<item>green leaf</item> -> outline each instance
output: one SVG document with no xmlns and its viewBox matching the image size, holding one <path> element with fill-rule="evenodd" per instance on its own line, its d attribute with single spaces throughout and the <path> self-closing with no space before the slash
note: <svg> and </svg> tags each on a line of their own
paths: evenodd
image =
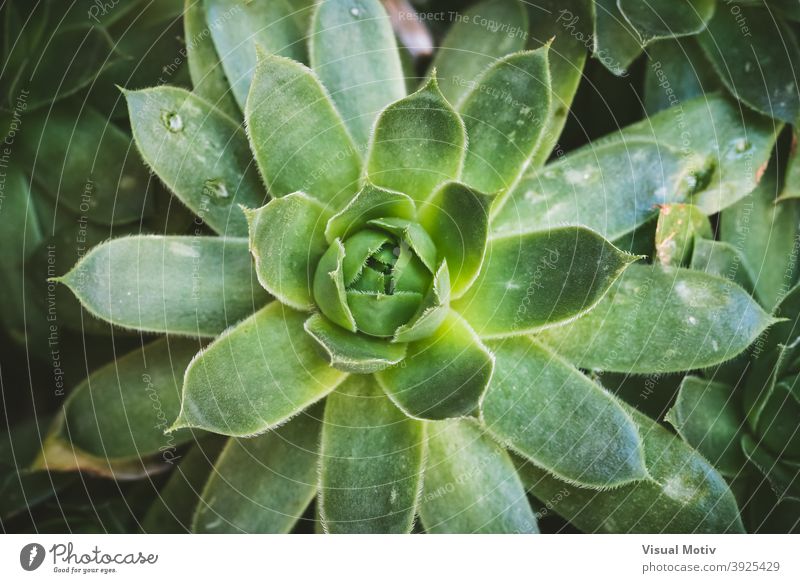
<svg viewBox="0 0 800 583">
<path fill-rule="evenodd" d="M 385 217 L 393 217 L 411 220 L 415 219 L 415 205 L 412 199 L 405 194 L 376 187 L 367 182 L 363 187 L 345 207 L 330 219 L 326 227 L 325 234 L 328 242 L 332 243 L 337 237 L 344 239 L 354 232 L 365 226 L 370 220 Z"/>
<path fill-rule="evenodd" d="M 343 265 L 345 257 L 345 250 L 340 240 L 336 239 L 321 258 L 316 269 L 313 285 L 313 292 L 317 305 L 325 316 L 336 324 L 353 333 L 357 331 L 356 323 L 349 306 L 345 288 Z"/>
<path fill-rule="evenodd" d="M 717 10 L 706 31 L 698 36 L 700 45 L 727 89 L 740 100 L 757 111 L 776 119 L 794 124 L 800 112 L 800 96 L 794 71 L 800 67 L 800 49 L 793 31 L 779 17 L 768 10 L 746 7 L 736 7 L 740 10 L 723 9 Z"/>
<path fill-rule="evenodd" d="M 659 205 L 687 202 L 692 193 L 695 173 L 701 171 L 707 162 L 701 157 L 689 155 L 658 142 L 648 139 L 619 140 L 615 139 L 596 146 L 592 145 L 568 155 L 546 166 L 538 172 L 526 175 L 496 207 L 492 221 L 492 233 L 503 234 L 544 230 L 569 224 L 589 227 L 611 240 L 618 239 L 655 216 Z"/>
<path fill-rule="evenodd" d="M 464 315 L 481 337 L 497 337 L 524 333 L 547 327 L 570 320 L 588 311 L 601 300 L 610 286 L 636 257 L 623 253 L 596 233 L 581 227 L 565 227 L 547 231 L 490 239 L 484 265 L 478 278 L 465 295 L 453 304 L 454 308 Z"/>
<path fill-rule="evenodd" d="M 4 65 L 0 71 L 1 106 L 14 110 L 16 101 L 22 96 L 25 109 L 32 110 L 48 105 L 75 94 L 93 83 L 102 72 L 115 64 L 121 57 L 104 27 L 93 25 L 84 10 L 75 10 L 80 16 L 73 19 L 62 19 L 65 9 L 49 4 L 23 20 L 10 30 L 4 30 L 3 35 L 13 42 L 10 53 L 3 58 Z M 48 18 L 47 11 L 54 13 Z"/>
<path fill-rule="evenodd" d="M 0 278 L 4 283 L 4 300 L 0 305 L 0 322 L 5 330 L 17 341 L 25 342 L 27 328 L 31 327 L 32 322 L 25 318 L 25 292 L 23 263 L 26 257 L 30 256 L 42 240 L 43 235 L 37 218 L 29 185 L 29 180 L 16 164 L 4 169 L 1 189 L 3 196 L 0 209 Z"/>
<path fill-rule="evenodd" d="M 753 190 L 759 181 L 781 128 L 770 119 L 743 109 L 734 101 L 717 93 L 709 93 L 695 99 L 687 101 L 626 128 L 618 134 L 612 134 L 610 140 L 642 138 L 656 141 L 680 152 L 690 153 L 704 164 L 688 182 L 694 188 L 691 201 L 707 214 L 711 215 L 732 204 Z M 607 140 L 603 139 L 586 148 L 596 148 Z"/>
<path fill-rule="evenodd" d="M 528 12 L 529 26 L 527 48 L 535 49 L 549 44 L 548 61 L 550 71 L 551 89 L 550 107 L 536 152 L 531 161 L 530 168 L 537 169 L 541 167 L 553 151 L 558 142 L 568 117 L 568 113 L 582 76 L 587 54 L 587 44 L 593 33 L 594 17 L 594 0 L 537 0 L 536 4 L 525 3 Z"/>
<path fill-rule="evenodd" d="M 516 0 L 486 0 L 463 12 L 449 30 L 437 51 L 431 68 L 442 81 L 442 92 L 449 102 L 455 104 L 468 92 L 479 75 L 496 60 L 524 48 L 528 25 L 528 16 L 523 3 Z"/>
<path fill-rule="evenodd" d="M 669 38 L 694 35 L 703 31 L 715 11 L 715 0 L 650 0 L 646 2 L 639 0 L 617 0 L 619 9 L 629 23 L 638 34 L 642 44 L 647 44 L 654 39 L 663 38 Z"/>
<path fill-rule="evenodd" d="M 185 6 L 183 15 L 184 31 L 186 41 L 186 57 L 194 92 L 236 120 L 241 116 L 241 112 L 236 102 L 214 45 L 210 30 L 206 23 L 205 0 L 185 0 Z"/>
<path fill-rule="evenodd" d="M 385 106 L 406 96 L 405 79 L 395 38 L 389 18 L 379 0 L 322 0 L 316 10 L 311 31 L 310 46 L 310 57 L 312 67 L 328 90 L 357 144 L 366 147 L 375 117 Z"/>
<path fill-rule="evenodd" d="M 745 435 L 742 440 L 742 449 L 749 460 L 766 476 L 771 488 L 779 500 L 800 500 L 800 464 L 783 463 L 775 456 L 759 446 L 749 435 Z"/>
<path fill-rule="evenodd" d="M 67 285 L 90 313 L 116 325 L 137 330 L 192 336 L 214 336 L 259 308 L 268 300 L 268 295 L 256 283 L 246 240 L 209 237 L 170 237 L 146 235 L 114 239 L 95 247 L 68 273 L 57 280 Z"/>
<path fill-rule="evenodd" d="M 758 186 L 749 194 L 732 206 L 724 210 L 720 216 L 720 239 L 735 247 L 742 256 L 746 270 L 751 274 L 756 296 L 767 310 L 774 309 L 791 285 L 796 281 L 798 273 L 797 242 L 800 235 L 800 200 L 788 199 L 778 202 L 777 197 L 780 192 L 777 164 L 772 162 L 767 168 Z"/>
<path fill-rule="evenodd" d="M 646 466 L 651 479 L 600 492 L 568 485 L 529 463 L 518 467 L 524 483 L 537 498 L 546 502 L 558 513 L 584 532 L 627 533 L 743 533 L 744 529 L 735 500 L 725 481 L 703 457 L 675 436 L 645 416 L 631 409 L 631 413 L 644 442 Z"/>
<path fill-rule="evenodd" d="M 328 247 L 324 234 L 324 229 L 329 216 L 322 205 L 302 192 L 297 192 L 282 198 L 272 200 L 265 206 L 253 211 L 245 211 L 248 220 L 250 233 L 250 250 L 255 260 L 257 276 L 261 285 L 279 300 L 297 309 L 308 310 L 314 306 L 312 284 L 315 268 Z"/>
<path fill-rule="evenodd" d="M 645 108 L 649 115 L 653 115 L 660 111 L 669 109 L 697 97 L 701 97 L 721 88 L 719 77 L 706 64 L 706 58 L 695 38 L 684 38 L 682 39 L 662 40 L 649 44 L 647 52 L 649 61 L 645 74 Z"/>
<path fill-rule="evenodd" d="M 35 471 L 43 470 L 51 473 L 64 472 L 82 472 L 86 474 L 117 480 L 136 480 L 166 471 L 179 456 L 152 455 L 148 457 L 111 458 L 104 455 L 93 455 L 78 448 L 66 439 L 67 430 L 64 426 L 65 421 L 63 411 L 54 418 L 46 438 L 41 443 L 41 450 L 29 469 Z M 162 431 L 158 434 L 167 441 Z"/>
<path fill-rule="evenodd" d="M 234 236 L 247 236 L 247 223 L 237 204 L 253 208 L 261 206 L 266 198 L 262 184 L 252 163 L 252 158 L 244 132 L 236 122 L 204 100 L 182 89 L 167 87 L 159 87 L 137 91 L 125 91 L 134 138 L 141 155 L 158 176 L 182 202 L 218 233 Z"/>
<path fill-rule="evenodd" d="M 214 470 L 214 463 L 228 439 L 217 436 L 210 437 L 192 446 L 177 466 L 167 482 L 160 491 L 142 520 L 141 527 L 144 532 L 150 534 L 180 534 L 190 532 L 192 519 L 204 485 Z"/>
<path fill-rule="evenodd" d="M 458 109 L 467 129 L 468 145 L 462 176 L 463 181 L 481 191 L 492 193 L 508 188 L 514 184 L 525 168 L 541 138 L 551 105 L 551 84 L 548 60 L 549 45 L 536 50 L 511 54 L 496 62 L 477 79 L 471 91 L 462 98 Z"/>
<path fill-rule="evenodd" d="M 665 418 L 678 432 L 685 441 L 700 452 L 725 476 L 734 477 L 742 470 L 745 460 L 739 445 L 743 434 L 743 416 L 738 409 L 739 404 L 733 388 L 725 384 L 687 375 L 682 381 L 675 404 Z"/>
<path fill-rule="evenodd" d="M 739 249 L 725 242 L 700 238 L 695 240 L 690 266 L 694 270 L 702 271 L 734 282 L 750 293 L 753 291 L 753 279 Z"/>
<path fill-rule="evenodd" d="M 407 533 L 411 531 L 419 500 L 424 460 L 425 428 L 423 423 L 408 418 L 385 397 L 371 376 L 353 376 L 326 400 L 321 442 L 319 480 L 319 505 L 323 527 L 329 533 Z"/>
<path fill-rule="evenodd" d="M 360 156 L 339 115 L 324 88 L 312 71 L 300 63 L 279 56 L 260 53 L 245 113 L 249 138 L 258 165 L 272 197 L 280 197 L 298 191 L 304 192 L 325 204 L 341 208 L 357 190 L 360 171 Z"/>
<path fill-rule="evenodd" d="M 165 431 L 177 415 L 180 405 L 180 387 L 185 369 L 200 347 L 197 342 L 187 339 L 168 339 L 164 338 L 129 353 L 97 370 L 71 392 L 64 406 L 63 437 L 80 450 L 94 456 L 115 459 L 140 458 L 159 453 L 166 463 L 173 463 L 178 456 L 175 449 L 193 437 L 189 431 L 180 431 L 165 436 Z"/>
<path fill-rule="evenodd" d="M 443 261 L 433 276 L 433 282 L 430 289 L 423 299 L 417 312 L 411 320 L 397 329 L 392 340 L 394 342 L 409 342 L 419 340 L 427 337 L 435 332 L 445 319 L 449 310 L 450 294 L 450 279 L 446 261 Z"/>
<path fill-rule="evenodd" d="M 580 368 L 629 373 L 666 373 L 707 367 L 727 361 L 746 349 L 773 321 L 743 289 L 729 281 L 692 270 L 641 265 L 630 267 L 595 308 L 587 315 L 569 324 L 543 332 L 540 337 L 543 341 Z"/>
<path fill-rule="evenodd" d="M 526 498 L 525 490 L 507 453 L 480 430 L 476 423 L 466 420 L 451 420 L 428 423 L 428 449 L 420 516 L 427 532 L 434 533 L 530 534 L 539 532 L 537 521 Z"/>
<path fill-rule="evenodd" d="M 348 331 L 337 325 L 332 323 L 320 314 L 315 314 L 305 322 L 305 330 L 323 347 L 328 354 L 331 366 L 341 371 L 359 374 L 367 374 L 400 364 L 406 353 L 406 344 L 391 343 L 386 340 Z"/>
<path fill-rule="evenodd" d="M 346 375 L 331 368 L 322 355 L 319 345 L 303 330 L 304 314 L 290 309 L 276 302 L 272 302 L 249 318 L 224 333 L 194 359 L 186 371 L 180 415 L 172 428 L 193 427 L 207 429 L 216 433 L 240 437 L 253 435 L 278 426 L 323 397 L 343 381 Z"/>
<path fill-rule="evenodd" d="M 434 76 L 422 89 L 386 108 L 377 119 L 371 142 L 366 169 L 368 179 L 378 186 L 405 193 L 418 202 L 425 201 L 442 182 L 458 178 L 467 144 L 466 131 L 462 120 L 441 93 Z"/>
<path fill-rule="evenodd" d="M 378 380 L 394 403 L 403 411 L 411 417 L 427 419 L 440 419 L 465 416 L 474 413 L 491 377 L 494 366 L 493 357 L 466 321 L 457 314 L 451 311 L 436 332 L 425 338 L 408 344 L 408 355 L 401 366 L 387 369 L 377 373 Z"/>
<path fill-rule="evenodd" d="M 614 397 L 550 351 L 528 338 L 516 338 L 490 344 L 490 348 L 497 359 L 497 370 L 481 404 L 481 417 L 489 432 L 508 447 L 524 456 L 562 480 L 588 488 L 605 489 L 648 478 L 641 439 L 633 420 Z"/>
<path fill-rule="evenodd" d="M 701 237 L 709 238 L 713 236 L 710 221 L 698 208 L 690 204 L 677 203 L 660 206 L 655 238 L 656 252 L 659 262 L 665 266 L 679 266 L 687 261 L 691 257 L 694 241 Z"/>
<path fill-rule="evenodd" d="M 67 474 L 52 474 L 27 468 L 40 452 L 42 433 L 48 424 L 48 419 L 44 417 L 32 417 L 22 421 L 12 422 L 0 436 L 0 519 L 4 520 L 31 510 L 38 504 L 54 496 L 72 481 L 74 476 Z"/>
<path fill-rule="evenodd" d="M 74 103 L 24 117 L 24 131 L 19 132 L 20 160 L 29 168 L 35 183 L 62 208 L 68 209 L 88 221 L 107 225 L 138 221 L 152 212 L 152 202 L 147 195 L 150 178 L 145 167 L 130 151 L 132 139 L 98 112 L 88 107 L 81 109 Z"/>
<path fill-rule="evenodd" d="M 437 248 L 430 236 L 420 224 L 406 219 L 387 217 L 389 218 L 373 219 L 369 221 L 368 226 L 375 227 L 395 236 L 401 242 L 408 246 L 432 275 L 436 268 L 437 254 Z"/>
<path fill-rule="evenodd" d="M 257 64 L 256 50 L 259 46 L 269 52 L 299 61 L 306 61 L 305 30 L 299 17 L 302 12 L 295 9 L 288 0 L 271 0 L 267 2 L 242 2 L 238 0 L 205 0 L 206 22 L 232 91 L 241 110 L 245 111 L 245 105 Z M 303 11 L 311 10 L 304 7 Z"/>
<path fill-rule="evenodd" d="M 595 0 L 595 20 L 593 40 L 593 57 L 598 60 L 610 71 L 615 75 L 628 78 L 629 74 L 628 68 L 631 64 L 642 52 L 642 44 L 638 34 L 630 25 L 618 8 L 616 0 Z M 568 31 L 571 24 L 565 24 Z"/>
<path fill-rule="evenodd" d="M 285 425 L 258 437 L 243 439 L 230 439 L 214 465 L 214 470 L 205 486 L 193 520 L 193 531 L 203 533 L 287 533 L 293 528 L 317 492 L 317 471 L 321 408 L 315 407 L 312 411 L 303 413 Z"/>
<path fill-rule="evenodd" d="M 439 256 L 446 259 L 454 296 L 459 297 L 469 288 L 478 276 L 483 263 L 488 241 L 488 215 L 494 197 L 486 195 L 460 183 L 448 182 L 438 189 L 427 203 L 420 209 L 419 216 L 420 222 L 434 240 Z"/>
</svg>

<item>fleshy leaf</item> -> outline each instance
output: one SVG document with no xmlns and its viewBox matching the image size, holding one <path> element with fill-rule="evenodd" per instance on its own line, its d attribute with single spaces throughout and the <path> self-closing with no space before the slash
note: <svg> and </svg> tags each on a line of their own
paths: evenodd
<svg viewBox="0 0 800 583">
<path fill-rule="evenodd" d="M 356 142 L 363 147 L 367 145 L 373 123 L 379 111 L 389 104 L 405 96 L 405 79 L 395 38 L 389 18 L 379 0 L 323 0 L 316 10 L 311 31 L 310 54 L 312 67 L 328 90 Z"/>
<path fill-rule="evenodd" d="M 165 461 L 171 463 L 178 457 L 176 448 L 192 438 L 190 432 L 184 430 L 168 435 L 163 435 L 180 409 L 180 389 L 184 372 L 200 346 L 197 342 L 187 339 L 161 339 L 131 352 L 95 371 L 71 392 L 64 406 L 64 437 L 74 446 L 91 455 L 114 459 L 137 458 L 160 453 Z"/>
<path fill-rule="evenodd" d="M 687 185 L 693 188 L 691 201 L 709 216 L 733 204 L 751 191 L 759 182 L 763 169 L 770 158 L 780 127 L 768 118 L 743 109 L 733 100 L 717 93 L 709 93 L 681 103 L 681 107 L 673 107 L 624 129 L 610 138 L 629 140 L 635 138 L 654 140 L 677 151 L 691 154 L 705 164 L 688 179 Z M 600 145 L 596 142 L 586 148 L 595 148 Z"/>
<path fill-rule="evenodd" d="M 255 260 L 257 276 L 261 285 L 282 302 L 298 309 L 310 309 L 314 304 L 312 289 L 314 270 L 327 248 L 324 230 L 329 215 L 320 203 L 304 194 L 299 192 L 271 201 L 260 209 L 245 212 L 248 219 L 250 234 L 250 250 Z"/>
<path fill-rule="evenodd" d="M 205 4 L 204 0 L 185 0 L 185 6 L 183 16 L 185 38 L 189 40 L 186 44 L 186 58 L 194 92 L 208 101 L 216 107 L 235 119 L 241 117 L 241 112 L 232 92 L 206 23 Z"/>
<path fill-rule="evenodd" d="M 133 480 L 164 472 L 168 469 L 175 459 L 166 462 L 166 458 L 158 455 L 140 456 L 125 458 L 111 458 L 104 455 L 92 455 L 75 446 L 65 438 L 67 431 L 64 426 L 64 416 L 61 412 L 54 419 L 46 437 L 42 440 L 40 452 L 28 469 L 32 471 L 63 472 L 82 472 L 86 474 L 119 480 Z"/>
<path fill-rule="evenodd" d="M 732 206 L 724 210 L 720 216 L 720 239 L 737 249 L 744 260 L 743 268 L 751 274 L 756 296 L 767 310 L 773 310 L 786 292 L 788 282 L 795 282 L 799 271 L 796 245 L 788 242 L 796 242 L 800 236 L 800 200 L 792 199 L 777 201 L 777 197 L 780 192 L 777 164 L 773 162 L 767 168 L 758 186 L 749 194 Z"/>
<path fill-rule="evenodd" d="M 345 250 L 340 240 L 336 239 L 323 256 L 317 266 L 313 284 L 313 294 L 318 306 L 325 316 L 340 326 L 353 333 L 357 331 L 356 324 L 348 304 L 345 288 L 343 265 L 345 257 Z"/>
<path fill-rule="evenodd" d="M 437 248 L 430 236 L 418 223 L 404 219 L 392 217 L 376 219 L 370 220 L 368 224 L 371 226 L 376 227 L 396 236 L 401 241 L 407 245 L 416 255 L 427 269 L 433 274 L 437 261 Z"/>
<path fill-rule="evenodd" d="M 306 315 L 273 302 L 219 337 L 193 360 L 185 374 L 181 412 L 172 429 L 187 427 L 203 428 L 220 434 L 240 437 L 257 434 L 280 425 L 333 390 L 347 375 L 331 368 L 321 353 L 319 345 L 302 329 Z"/>
<path fill-rule="evenodd" d="M 489 212 L 494 197 L 486 195 L 460 183 L 450 182 L 440 187 L 419 211 L 419 221 L 434 240 L 438 254 L 446 259 L 454 297 L 458 297 L 464 293 L 476 279 L 483 263 L 487 245 Z"/>
<path fill-rule="evenodd" d="M 130 137 L 100 113 L 88 107 L 80 109 L 73 105 L 61 105 L 50 110 L 24 115 L 24 122 L 19 122 L 20 129 L 24 124 L 24 131 L 17 130 L 20 160 L 29 168 L 35 183 L 63 209 L 67 209 L 86 218 L 82 220 L 103 224 L 117 224 L 140 220 L 152 212 L 152 197 L 147 195 L 150 177 L 142 162 L 132 153 Z M 9 136 L 10 141 L 15 142 L 14 136 Z"/>
<path fill-rule="evenodd" d="M 669 266 L 679 266 L 687 261 L 691 256 L 694 242 L 697 237 L 711 238 L 713 235 L 711 225 L 707 217 L 694 205 L 679 203 L 662 206 L 659 211 L 655 240 L 657 258 L 662 265 Z"/>
<path fill-rule="evenodd" d="M 380 390 L 371 376 L 352 376 L 326 400 L 320 452 L 320 490 L 319 505 L 322 523 L 327 533 L 410 533 L 419 501 L 424 459 L 425 427 L 423 423 L 406 417 Z"/>
<path fill-rule="evenodd" d="M 725 384 L 687 375 L 682 381 L 674 407 L 669 411 L 666 418 L 675 428 L 684 440 L 701 453 L 725 476 L 735 477 L 742 469 L 745 459 L 739 445 L 743 432 L 743 416 L 738 409 L 739 404 L 733 388 Z"/>
<path fill-rule="evenodd" d="M 595 0 L 595 20 L 593 40 L 593 57 L 598 60 L 610 71 L 615 75 L 625 77 L 630 76 L 628 69 L 631 64 L 641 53 L 643 48 L 638 34 L 630 25 L 618 8 L 616 0 Z"/>
<path fill-rule="evenodd" d="M 757 111 L 774 118 L 793 124 L 800 113 L 800 96 L 795 73 L 800 65 L 800 49 L 794 33 L 779 16 L 761 8 L 737 6 L 738 10 L 724 9 L 717 10 L 706 31 L 698 36 L 699 43 L 727 89 L 740 100 Z M 747 31 L 741 29 L 744 21 Z"/>
<path fill-rule="evenodd" d="M 728 279 L 736 283 L 749 292 L 753 292 L 753 279 L 739 249 L 726 242 L 700 238 L 695 240 L 690 266 L 694 270 L 703 271 L 709 274 Z"/>
<path fill-rule="evenodd" d="M 402 192 L 419 202 L 426 200 L 440 183 L 458 178 L 467 144 L 466 132 L 463 121 L 444 98 L 434 77 L 419 91 L 387 107 L 377 119 L 372 137 L 366 170 L 368 179 L 378 186 Z"/>
<path fill-rule="evenodd" d="M 34 198 L 29 186 L 29 179 L 16 164 L 4 169 L 2 192 L 4 196 L 0 210 L 0 256 L 0 277 L 4 283 L 4 298 L 0 306 L 0 324 L 11 337 L 22 344 L 32 341 L 32 318 L 25 314 L 26 290 L 23 266 L 25 260 L 42 241 L 43 235 L 33 203 Z"/>
<path fill-rule="evenodd" d="M 493 357 L 464 319 L 451 311 L 435 333 L 408 345 L 408 352 L 402 366 L 387 369 L 377 373 L 378 380 L 394 403 L 410 416 L 425 419 L 441 419 L 466 416 L 474 413 L 491 377 L 494 366 Z"/>
<path fill-rule="evenodd" d="M 257 64 L 257 46 L 270 52 L 300 61 L 306 61 L 305 31 L 300 16 L 304 13 L 310 16 L 310 8 L 298 10 L 287 0 L 270 0 L 266 2 L 242 2 L 238 0 L 203 0 L 206 13 L 206 22 L 231 88 L 241 110 L 245 111 L 245 105 Z"/>
<path fill-rule="evenodd" d="M 298 191 L 304 192 L 326 205 L 341 206 L 357 191 L 360 172 L 360 156 L 341 118 L 320 82 L 310 69 L 299 63 L 283 57 L 261 53 L 245 110 L 248 134 L 257 164 L 272 196 L 279 197 Z"/>
<path fill-rule="evenodd" d="M 315 407 L 310 411 L 304 412 L 281 427 L 254 438 L 242 439 L 230 439 L 214 465 L 214 470 L 205 486 L 193 520 L 193 531 L 204 533 L 288 533 L 298 521 L 317 492 L 317 470 L 321 407 Z"/>
<path fill-rule="evenodd" d="M 614 140 L 582 149 L 546 166 L 537 173 L 526 175 L 510 192 L 492 218 L 492 232 L 498 234 L 544 230 L 569 224 L 589 227 L 611 240 L 618 239 L 656 215 L 659 205 L 686 202 L 692 193 L 691 175 L 704 167 L 704 160 L 681 152 L 656 141 L 637 139 L 633 140 Z"/>
<path fill-rule="evenodd" d="M 245 218 L 238 206 L 259 207 L 264 203 L 266 196 L 257 172 L 252 163 L 252 158 L 245 133 L 236 122 L 204 100 L 182 89 L 167 87 L 159 87 L 125 92 L 132 130 L 140 154 L 158 176 L 182 202 L 218 233 L 234 236 L 247 236 L 247 226 Z"/>
<path fill-rule="evenodd" d="M 406 344 L 391 343 L 386 340 L 351 332 L 337 325 L 332 323 L 320 314 L 315 314 L 305 322 L 305 330 L 322 346 L 329 355 L 331 366 L 341 371 L 359 374 L 367 374 L 398 365 L 406 355 Z"/>
<path fill-rule="evenodd" d="M 772 454 L 760 447 L 749 435 L 745 435 L 742 440 L 742 449 L 747 457 L 766 477 L 772 489 L 779 500 L 789 499 L 800 500 L 800 464 L 783 463 Z"/>
<path fill-rule="evenodd" d="M 618 0 L 618 7 L 628 22 L 637 33 L 642 44 L 646 44 L 657 38 L 669 38 L 694 35 L 704 30 L 715 11 L 715 0 L 649 0 L 645 2 L 638 0 Z"/>
<path fill-rule="evenodd" d="M 442 261 L 434 276 L 432 286 L 421 302 L 419 310 L 410 321 L 397 329 L 392 341 L 404 343 L 419 340 L 428 336 L 435 332 L 445 319 L 449 310 L 450 292 L 450 279 L 446 261 Z"/>
<path fill-rule="evenodd" d="M 81 259 L 73 269 L 57 280 L 67 285 L 91 314 L 124 328 L 189 336 L 214 336 L 262 306 L 270 298 L 257 283 L 245 239 L 206 237 L 147 236 L 143 235 L 110 240 L 95 247 Z"/>
<path fill-rule="evenodd" d="M 182 458 L 167 482 L 161 489 L 142 520 L 141 527 L 144 532 L 150 534 L 181 534 L 190 532 L 192 519 L 204 485 L 213 471 L 213 465 L 223 447 L 230 438 L 223 438 L 219 436 L 208 436 L 207 438 L 194 445 Z"/>
<path fill-rule="evenodd" d="M 683 39 L 661 40 L 648 46 L 649 65 L 645 74 L 645 109 L 649 115 L 668 109 L 676 104 L 709 94 L 721 87 L 720 79 L 710 67 L 705 66 L 705 57 L 695 38 L 681 38 Z"/>
<path fill-rule="evenodd" d="M 329 220 L 325 233 L 328 242 L 332 243 L 337 237 L 345 238 L 351 233 L 362 227 L 370 220 L 382 217 L 395 217 L 410 220 L 415 218 L 415 204 L 408 196 L 402 193 L 383 189 L 367 183 L 346 206 Z"/>
<path fill-rule="evenodd" d="M 530 463 L 521 463 L 518 468 L 524 483 L 537 498 L 548 501 L 553 510 L 586 533 L 743 533 L 744 529 L 735 500 L 726 482 L 703 457 L 675 436 L 647 417 L 631 409 L 630 413 L 637 425 L 645 447 L 646 466 L 651 479 L 600 492 L 572 486 L 553 477 Z"/>
<path fill-rule="evenodd" d="M 528 28 L 528 16 L 523 3 L 517 0 L 486 0 L 463 12 L 453 25 L 437 50 L 432 69 L 442 81 L 442 92 L 449 102 L 455 104 L 472 88 L 479 75 L 496 60 L 523 49 Z"/>
<path fill-rule="evenodd" d="M 548 59 L 549 45 L 536 50 L 512 54 L 495 63 L 476 80 L 474 88 L 460 101 L 458 109 L 467 129 L 468 145 L 462 176 L 463 182 L 483 192 L 493 193 L 510 187 L 524 170 L 541 138 L 551 104 L 551 83 Z"/>
<path fill-rule="evenodd" d="M 537 521 L 526 498 L 525 490 L 507 453 L 490 438 L 482 432 L 475 422 L 466 419 L 428 423 L 428 450 L 420 515 L 427 532 L 436 533 L 530 534 L 539 532 Z"/>
<path fill-rule="evenodd" d="M 464 315 L 481 337 L 498 337 L 524 333 L 562 323 L 585 313 L 600 301 L 612 284 L 636 257 L 622 252 L 596 233 L 581 227 L 566 227 L 547 231 L 490 239 L 483 267 L 478 278 L 465 295 L 453 304 L 454 308 Z"/>
<path fill-rule="evenodd" d="M 572 102 L 582 77 L 587 54 L 587 40 L 593 35 L 594 17 L 594 0 L 537 0 L 536 4 L 525 3 L 528 12 L 529 22 L 527 49 L 535 49 L 549 44 L 548 57 L 552 95 L 550 101 L 550 110 L 535 154 L 531 160 L 530 167 L 536 169 L 541 167 L 553 151 L 558 142 L 567 119 Z"/>
<path fill-rule="evenodd" d="M 0 478 L 0 516 L 4 521 L 29 510 L 40 503 L 53 497 L 73 480 L 78 475 L 62 474 L 53 474 L 28 468 L 35 459 L 41 447 L 42 433 L 49 425 L 49 420 L 41 415 L 10 424 L 0 437 L 0 470 L 3 474 Z"/>
<path fill-rule="evenodd" d="M 691 270 L 642 265 L 629 268 L 596 307 L 587 315 L 567 325 L 542 332 L 540 337 L 550 346 L 580 368 L 629 373 L 662 373 L 703 368 L 727 361 L 746 349 L 773 321 L 743 289 L 728 280 Z"/>
<path fill-rule="evenodd" d="M 498 440 L 561 479 L 588 488 L 606 489 L 647 478 L 642 441 L 633 420 L 616 399 L 582 373 L 545 348 L 528 338 L 514 338 L 491 344 L 490 348 L 495 356 L 497 370 L 481 404 L 482 419 L 487 428 Z"/>
</svg>

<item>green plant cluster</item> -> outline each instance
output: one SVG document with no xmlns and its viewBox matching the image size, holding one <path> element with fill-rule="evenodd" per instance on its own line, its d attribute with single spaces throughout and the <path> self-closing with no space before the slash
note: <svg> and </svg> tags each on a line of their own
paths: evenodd
<svg viewBox="0 0 800 583">
<path fill-rule="evenodd" d="M 0 211 L 0 265 L 9 293 L 0 313 L 5 335 L 25 353 L 33 416 L 22 398 L 0 447 L 0 464 L 10 469 L 0 487 L 0 518 L 7 529 L 173 532 L 489 533 L 584 532 L 795 532 L 800 518 L 800 440 L 798 436 L 800 183 L 794 128 L 800 102 L 795 76 L 799 14 L 793 3 L 698 0 L 487 0 L 454 4 L 436 1 L 314 0 L 138 0 L 117 5 L 8 2 L 2 12 L 5 35 L 2 118 L 8 147 Z M 624 127 L 607 130 L 603 115 Z"/>
</svg>

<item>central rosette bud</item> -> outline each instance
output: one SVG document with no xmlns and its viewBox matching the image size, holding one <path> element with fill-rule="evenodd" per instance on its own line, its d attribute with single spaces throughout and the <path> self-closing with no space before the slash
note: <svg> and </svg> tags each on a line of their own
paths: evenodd
<svg viewBox="0 0 800 583">
<path fill-rule="evenodd" d="M 436 246 L 422 226 L 415 222 L 399 218 L 388 217 L 369 220 L 359 229 L 333 242 L 322 257 L 316 269 L 313 288 L 316 303 L 324 315 L 337 324 L 347 329 L 378 337 L 393 337 L 400 327 L 409 324 L 420 311 L 424 300 L 432 288 L 437 258 Z"/>
</svg>

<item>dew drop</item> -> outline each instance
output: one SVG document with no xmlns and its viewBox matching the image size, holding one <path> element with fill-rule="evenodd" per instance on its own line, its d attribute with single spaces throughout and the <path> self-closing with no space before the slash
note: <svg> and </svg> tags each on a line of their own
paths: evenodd
<svg viewBox="0 0 800 583">
<path fill-rule="evenodd" d="M 203 191 L 204 194 L 210 198 L 213 203 L 220 205 L 226 205 L 231 203 L 231 197 L 229 192 L 223 181 L 218 179 L 210 179 L 205 181 Z"/>
<path fill-rule="evenodd" d="M 165 126 L 170 132 L 174 133 L 178 133 L 182 131 L 184 127 L 183 121 L 181 117 L 178 113 L 169 111 L 163 111 L 161 117 L 162 121 Z"/>
</svg>

